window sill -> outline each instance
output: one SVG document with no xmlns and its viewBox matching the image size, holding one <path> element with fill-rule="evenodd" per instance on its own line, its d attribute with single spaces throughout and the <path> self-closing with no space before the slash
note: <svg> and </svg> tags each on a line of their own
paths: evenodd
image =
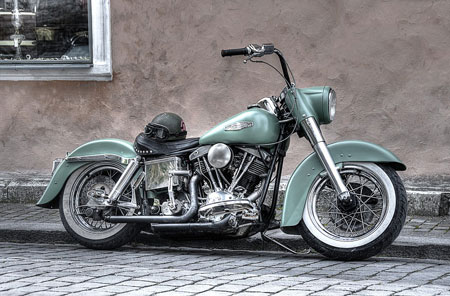
<svg viewBox="0 0 450 296">
<path fill-rule="evenodd" d="M 26 70 L 31 69 L 35 70 L 48 69 L 81 69 L 79 68 L 84 69 L 93 67 L 93 65 L 91 64 L 0 64 L 0 70 L 14 70 L 16 71 L 26 69 Z"/>
<path fill-rule="evenodd" d="M 111 68 L 107 65 L 100 66 L 100 65 L 93 66 L 93 65 L 79 65 L 33 65 L 9 66 L 6 68 L 0 66 L 0 80 L 17 81 L 43 81 L 62 80 L 85 81 L 111 81 L 113 76 Z"/>
</svg>

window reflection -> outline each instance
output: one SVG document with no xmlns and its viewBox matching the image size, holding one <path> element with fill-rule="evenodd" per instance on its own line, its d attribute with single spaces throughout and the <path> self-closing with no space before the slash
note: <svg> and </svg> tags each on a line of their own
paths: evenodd
<svg viewBox="0 0 450 296">
<path fill-rule="evenodd" d="M 91 61 L 89 30 L 89 0 L 0 0 L 0 62 L 7 63 L 47 62 L 54 63 L 85 63 Z"/>
</svg>

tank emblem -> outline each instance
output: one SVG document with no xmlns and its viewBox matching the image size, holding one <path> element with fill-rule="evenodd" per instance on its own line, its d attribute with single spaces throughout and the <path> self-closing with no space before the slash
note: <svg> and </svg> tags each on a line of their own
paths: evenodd
<svg viewBox="0 0 450 296">
<path fill-rule="evenodd" d="M 225 131 L 238 131 L 247 128 L 253 127 L 254 123 L 250 121 L 239 121 L 241 122 L 236 122 L 232 124 L 225 127 Z"/>
</svg>

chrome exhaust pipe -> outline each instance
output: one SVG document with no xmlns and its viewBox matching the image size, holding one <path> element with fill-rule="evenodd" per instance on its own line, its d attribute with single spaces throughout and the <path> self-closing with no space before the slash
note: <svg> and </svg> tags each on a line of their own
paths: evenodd
<svg viewBox="0 0 450 296">
<path fill-rule="evenodd" d="M 192 219 L 198 212 L 199 205 L 197 196 L 199 196 L 198 188 L 199 182 L 204 178 L 200 175 L 194 175 L 191 179 L 189 184 L 190 206 L 189 210 L 183 215 L 179 216 L 114 216 L 106 217 L 105 221 L 113 223 L 159 223 L 163 224 L 172 223 L 184 223 Z"/>
<path fill-rule="evenodd" d="M 229 222 L 232 215 L 229 215 L 217 222 L 196 223 L 162 224 L 155 224 L 151 225 L 151 228 L 154 233 L 177 233 L 181 232 L 186 233 L 223 233 L 224 229 L 230 228 Z"/>
</svg>

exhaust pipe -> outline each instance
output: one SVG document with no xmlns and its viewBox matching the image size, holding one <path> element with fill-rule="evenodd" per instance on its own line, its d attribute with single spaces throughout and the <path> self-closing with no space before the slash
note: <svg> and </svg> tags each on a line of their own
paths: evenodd
<svg viewBox="0 0 450 296">
<path fill-rule="evenodd" d="M 218 222 L 198 223 L 192 223 L 170 224 L 152 224 L 151 226 L 153 233 L 162 233 L 160 232 L 169 233 L 177 233 L 181 232 L 186 233 L 223 233 L 224 229 L 228 228 L 230 227 L 229 223 L 231 216 L 229 215 L 223 219 Z"/>
<path fill-rule="evenodd" d="M 189 184 L 190 206 L 189 210 L 185 214 L 181 216 L 114 216 L 106 217 L 105 221 L 113 223 L 184 223 L 190 220 L 197 214 L 199 205 L 197 197 L 199 196 L 198 188 L 199 182 L 204 178 L 200 175 L 194 175 L 191 179 Z M 195 222 L 190 224 L 196 224 Z"/>
</svg>

